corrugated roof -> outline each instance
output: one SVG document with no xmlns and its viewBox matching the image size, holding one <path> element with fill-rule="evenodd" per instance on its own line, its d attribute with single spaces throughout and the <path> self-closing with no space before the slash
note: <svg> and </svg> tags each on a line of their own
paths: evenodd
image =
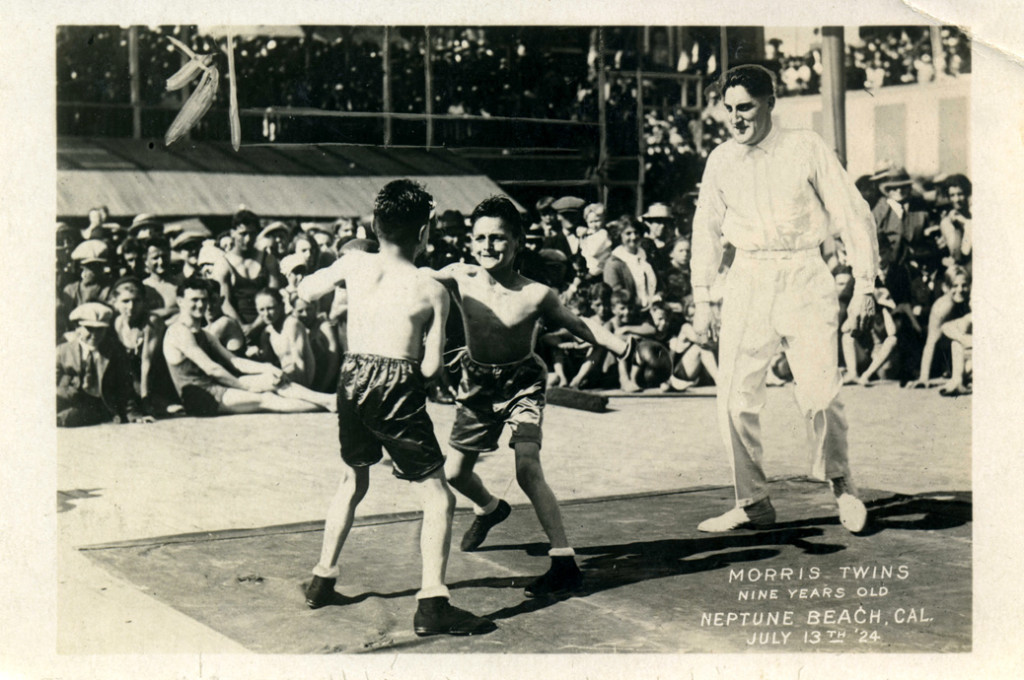
<svg viewBox="0 0 1024 680">
<path fill-rule="evenodd" d="M 434 196 L 439 210 L 455 209 L 468 214 L 483 197 L 503 193 L 500 187 L 465 160 L 445 150 L 336 146 L 243 147 L 237 154 L 227 145 L 201 143 L 167 149 L 142 140 L 101 140 L 59 139 L 58 144 L 58 216 L 85 215 L 90 208 L 105 204 L 114 217 L 132 216 L 144 212 L 159 215 L 226 215 L 244 205 L 261 216 L 298 216 L 328 218 L 369 214 L 378 189 L 393 179 L 405 177 L 421 181 Z"/>
</svg>

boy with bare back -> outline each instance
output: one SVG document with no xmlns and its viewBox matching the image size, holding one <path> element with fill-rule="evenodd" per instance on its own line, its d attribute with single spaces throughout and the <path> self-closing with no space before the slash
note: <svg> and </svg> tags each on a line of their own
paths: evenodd
<svg viewBox="0 0 1024 680">
<path fill-rule="evenodd" d="M 348 351 L 343 360 L 337 398 L 341 455 L 345 464 L 339 486 L 327 513 L 321 554 L 306 592 L 306 603 L 311 609 L 347 601 L 333 590 L 340 573 L 338 559 L 353 522 L 356 508 L 368 490 L 370 466 L 382 459 L 382 447 L 388 450 L 396 477 L 410 481 L 420 498 L 424 514 L 420 542 L 423 572 L 414 624 L 416 635 L 474 635 L 495 630 L 493 622 L 450 605 L 444 579 L 448 556 L 455 500 L 444 478 L 444 458 L 425 407 L 425 382 L 441 368 L 448 297 L 445 289 L 411 264 L 426 244 L 432 207 L 431 197 L 420 185 L 409 180 L 396 180 L 386 185 L 377 196 L 374 211 L 374 228 L 380 240 L 380 254 L 353 252 L 304 279 L 298 286 L 298 297 L 311 303 L 344 284 L 348 293 Z"/>
<path fill-rule="evenodd" d="M 581 339 L 625 357 L 631 344 L 596 324 L 590 326 L 563 306 L 554 290 L 521 275 L 512 267 L 525 235 L 518 210 L 507 197 L 495 196 L 481 202 L 472 213 L 471 250 L 479 265 L 453 264 L 431 274 L 446 285 L 459 304 L 467 336 L 467 348 L 462 358 L 455 419 L 450 442 L 455 451 L 447 458 L 446 473 L 450 484 L 474 503 L 475 521 L 462 539 L 461 550 L 473 551 L 483 543 L 489 530 L 509 516 L 510 505 L 490 493 L 473 470 L 480 453 L 494 450 L 506 422 L 512 430 L 510 446 L 514 449 L 517 481 L 530 500 L 550 543 L 551 569 L 526 587 L 527 597 L 566 595 L 581 588 L 582 576 L 566 536 L 558 503 L 544 476 L 540 461 L 542 411 L 545 403 L 546 367 L 533 352 L 540 321 L 550 328 L 563 327 Z"/>
</svg>

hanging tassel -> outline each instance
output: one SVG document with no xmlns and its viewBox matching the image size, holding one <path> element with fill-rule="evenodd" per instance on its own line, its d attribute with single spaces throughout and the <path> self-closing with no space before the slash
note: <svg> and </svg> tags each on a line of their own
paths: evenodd
<svg viewBox="0 0 1024 680">
<path fill-rule="evenodd" d="M 233 42 L 233 34 L 229 32 L 227 35 L 227 48 L 230 85 L 229 94 L 229 118 L 231 142 L 233 148 L 236 152 L 240 149 L 241 137 L 241 131 L 237 98 L 237 79 L 234 61 Z"/>
</svg>

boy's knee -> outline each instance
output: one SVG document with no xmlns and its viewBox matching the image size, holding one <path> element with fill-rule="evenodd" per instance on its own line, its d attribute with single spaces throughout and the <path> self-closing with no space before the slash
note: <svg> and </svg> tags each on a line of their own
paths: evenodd
<svg viewBox="0 0 1024 680">
<path fill-rule="evenodd" d="M 516 475 L 517 481 L 521 488 L 525 489 L 533 487 L 539 482 L 543 480 L 543 472 L 539 458 L 539 449 L 535 444 L 528 447 L 517 447 L 516 452 Z"/>
<path fill-rule="evenodd" d="M 369 485 L 369 468 L 361 468 L 347 467 L 343 472 L 340 485 L 340 489 L 349 494 L 358 501 L 362 499 L 367 493 Z"/>
</svg>

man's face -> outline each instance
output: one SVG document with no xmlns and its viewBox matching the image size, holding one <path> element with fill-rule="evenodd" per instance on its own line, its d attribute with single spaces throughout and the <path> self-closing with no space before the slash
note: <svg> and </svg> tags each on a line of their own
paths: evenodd
<svg viewBox="0 0 1024 680">
<path fill-rule="evenodd" d="M 478 219 L 473 226 L 471 243 L 472 253 L 479 264 L 486 270 L 497 270 L 511 266 L 517 250 L 517 245 L 512 235 L 501 218 L 486 216 Z"/>
<path fill-rule="evenodd" d="M 773 96 L 761 97 L 752 97 L 744 86 L 731 86 L 724 94 L 724 106 L 728 114 L 728 124 L 734 139 L 739 143 L 745 145 L 756 145 L 764 139 L 771 129 L 771 112 L 775 101 Z"/>
<path fill-rule="evenodd" d="M 842 297 L 849 295 L 852 291 L 852 278 L 850 274 L 843 272 L 835 275 L 835 283 L 837 296 Z"/>
<path fill-rule="evenodd" d="M 330 245 L 332 239 L 331 235 L 318 230 L 311 231 L 313 237 L 322 250 L 326 248 Z"/>
<path fill-rule="evenodd" d="M 670 254 L 670 260 L 672 264 L 679 268 L 683 268 L 688 265 L 690 257 L 690 243 L 686 241 L 677 241 L 674 245 Z"/>
<path fill-rule="evenodd" d="M 151 246 L 147 248 L 145 263 L 147 272 L 160 276 L 163 276 L 165 272 L 169 253 L 157 247 Z"/>
<path fill-rule="evenodd" d="M 953 209 L 961 212 L 965 210 L 967 206 L 967 196 L 963 189 L 959 186 L 951 186 L 948 190 L 948 197 Z"/>
<path fill-rule="evenodd" d="M 302 258 L 308 266 L 312 264 L 313 253 L 313 249 L 310 243 L 304 239 L 295 242 L 294 252 Z"/>
<path fill-rule="evenodd" d="M 887 189 L 886 194 L 889 199 L 899 203 L 905 203 L 910 197 L 910 185 L 901 185 L 899 186 L 894 186 Z"/>
<path fill-rule="evenodd" d="M 283 310 L 275 298 L 269 295 L 257 295 L 255 301 L 255 308 L 259 319 L 268 325 L 273 325 L 280 319 L 283 314 Z"/>
<path fill-rule="evenodd" d="M 256 227 L 251 228 L 243 224 L 238 226 L 231 231 L 234 243 L 242 250 L 248 250 L 253 246 L 257 233 Z"/>
<path fill-rule="evenodd" d="M 101 344 L 107 333 L 108 327 L 104 326 L 95 326 L 79 325 L 78 332 L 80 338 L 83 343 L 92 348 L 96 348 Z"/>
<path fill-rule="evenodd" d="M 209 301 L 209 296 L 207 291 L 194 289 L 186 289 L 182 297 L 178 297 L 178 305 L 180 310 L 189 315 L 190 318 L 203 321 Z"/>
<path fill-rule="evenodd" d="M 135 320 L 144 307 L 139 293 L 136 289 L 126 286 L 120 289 L 114 302 L 114 308 L 120 315 L 129 320 Z"/>
<path fill-rule="evenodd" d="M 190 243 L 179 248 L 180 257 L 192 267 L 196 267 L 199 253 L 201 247 L 201 243 Z"/>
<path fill-rule="evenodd" d="M 646 221 L 648 236 L 652 239 L 657 240 L 661 240 L 666 228 L 666 221 L 658 219 L 654 219 Z"/>
<path fill-rule="evenodd" d="M 94 283 L 101 278 L 103 270 L 103 263 L 99 262 L 85 262 L 81 264 L 80 278 L 83 283 L 88 284 Z"/>
<path fill-rule="evenodd" d="M 355 225 L 351 222 L 344 222 L 339 225 L 338 234 L 339 239 L 350 238 L 355 237 L 355 231 L 356 233 Z"/>
</svg>

